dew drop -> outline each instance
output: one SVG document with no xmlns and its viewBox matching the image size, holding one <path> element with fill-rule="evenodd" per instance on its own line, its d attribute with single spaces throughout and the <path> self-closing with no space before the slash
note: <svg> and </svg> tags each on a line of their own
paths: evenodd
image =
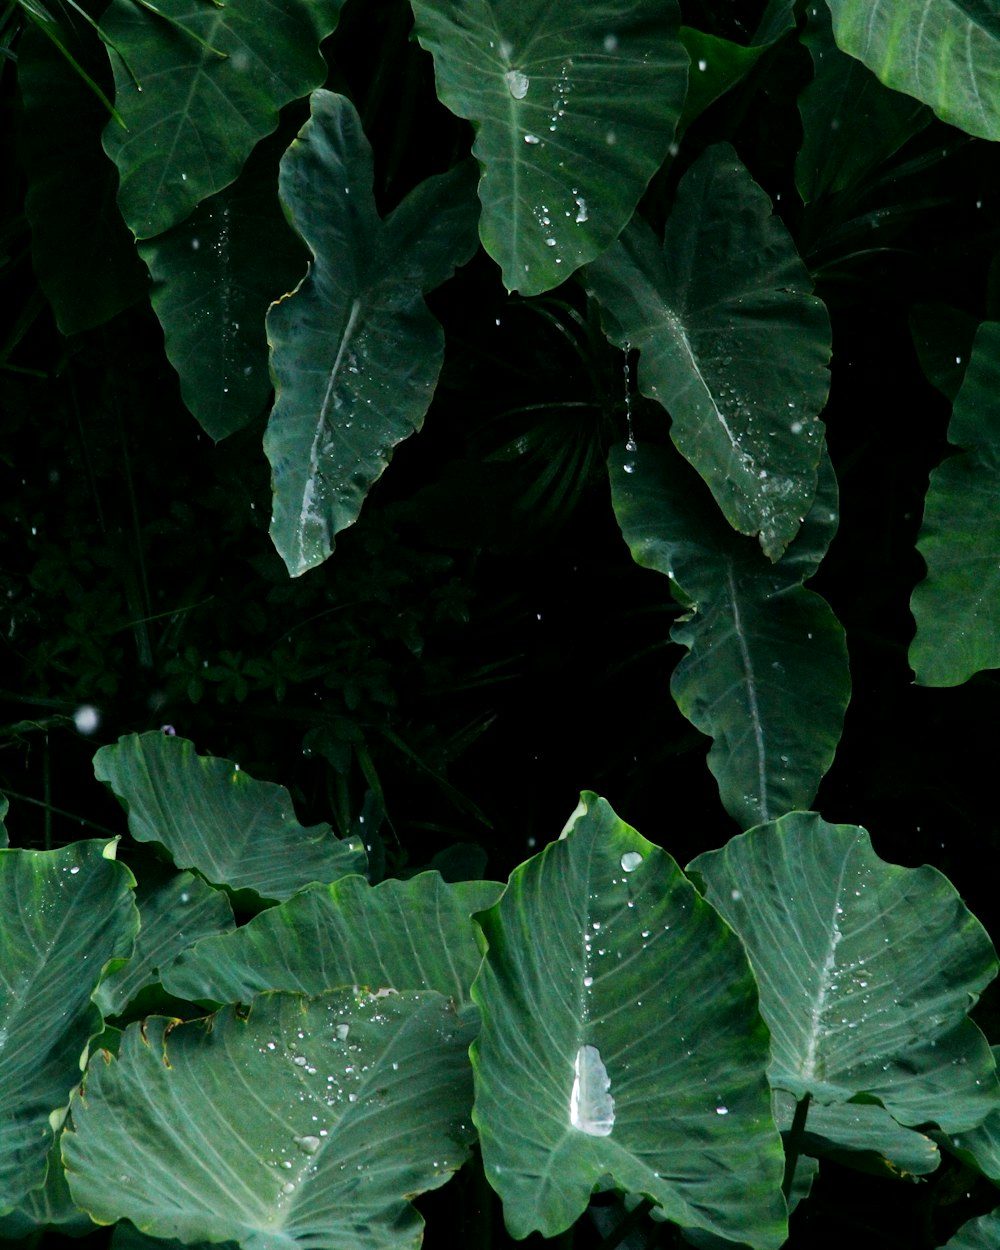
<svg viewBox="0 0 1000 1250">
<path fill-rule="evenodd" d="M 631 872 L 635 870 L 643 860 L 643 856 L 640 853 L 632 851 L 622 855 L 620 862 L 622 869 L 626 872 Z"/>
<path fill-rule="evenodd" d="M 509 91 L 512 97 L 517 100 L 524 99 L 528 92 L 531 80 L 521 71 L 513 68 L 505 73 L 504 77 Z"/>
<path fill-rule="evenodd" d="M 539 137 L 531 133 L 526 133 L 524 136 L 524 142 L 530 145 L 536 145 L 540 143 Z"/>
<path fill-rule="evenodd" d="M 603 1137 L 611 1135 L 615 1119 L 614 1100 L 610 1092 L 610 1079 L 598 1049 L 590 1044 L 579 1047 L 574 1064 L 575 1074 L 570 1101 L 570 1121 L 573 1127 L 591 1136 Z"/>
</svg>

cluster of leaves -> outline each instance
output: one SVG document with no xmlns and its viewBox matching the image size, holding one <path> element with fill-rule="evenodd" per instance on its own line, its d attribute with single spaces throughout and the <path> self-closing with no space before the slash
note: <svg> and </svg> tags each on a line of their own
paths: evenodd
<svg viewBox="0 0 1000 1250">
<path fill-rule="evenodd" d="M 116 1223 L 114 1238 L 390 1246 L 416 1244 L 423 1222 L 410 1201 L 463 1170 L 470 1237 L 487 1239 L 493 1193 L 515 1238 L 619 1218 L 607 1243 L 780 1246 L 817 1167 L 943 1179 L 908 1244 L 943 1245 L 963 1217 L 942 1216 L 949 1178 L 983 1177 L 984 1209 L 995 1204 L 999 1091 L 986 1035 L 966 1015 L 997 970 L 990 940 L 937 870 L 889 867 L 858 827 L 821 821 L 851 782 L 828 783 L 857 677 L 912 667 L 918 686 L 986 691 L 1000 659 L 1000 553 L 994 423 L 1000 329 L 995 190 L 1000 23 L 994 4 L 927 0 L 772 0 L 743 8 L 659 0 L 502 5 L 485 0 L 290 0 L 275 10 L 255 0 L 114 0 L 106 10 L 20 0 L 2 18 L 5 101 L 16 91 L 24 204 L 4 220 L 3 280 L 19 316 L 2 347 L 8 526 L 23 537 L 1 569 L 17 682 L 4 696 L 41 712 L 3 727 L 30 771 L 38 734 L 45 850 L 2 850 L 0 1104 L 16 1128 L 0 1164 L 8 1236 Z M 480 880 L 488 854 L 507 868 L 553 830 L 546 805 L 534 801 L 492 728 L 507 678 L 533 681 L 562 664 L 578 703 L 553 700 L 543 681 L 509 736 L 566 734 L 574 777 L 590 767 L 662 821 L 662 762 L 675 756 L 697 842 L 686 872 L 588 792 L 561 837 L 498 884 Z M 96 773 L 128 808 L 138 886 L 106 840 L 51 849 L 51 730 L 98 725 L 96 702 L 117 730 L 170 721 L 169 734 L 128 735 L 97 752 Z M 669 710 L 633 680 L 627 734 L 614 678 L 583 680 L 583 654 L 627 621 L 631 669 L 670 683 Z M 926 407 L 929 428 L 886 456 L 903 484 L 871 492 L 859 472 L 885 408 Z M 228 763 L 226 752 L 332 822 L 301 828 L 288 793 Z M 87 742 L 74 737 L 73 806 L 86 805 Z M 989 1214 L 948 1242 L 956 1248 L 996 1242 Z M 865 409 L 850 427 L 854 359 L 865 359 Z M 689 767 L 706 736 L 717 795 Z M 721 812 L 747 832 L 713 851 Z M 547 657 L 528 633 L 557 610 Z M 858 711 L 878 737 L 878 690 Z"/>
</svg>

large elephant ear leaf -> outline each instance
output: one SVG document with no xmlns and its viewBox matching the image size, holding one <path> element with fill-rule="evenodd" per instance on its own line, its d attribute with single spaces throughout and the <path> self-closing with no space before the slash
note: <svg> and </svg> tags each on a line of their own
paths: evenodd
<svg viewBox="0 0 1000 1250">
<path fill-rule="evenodd" d="M 178 869 L 194 869 L 211 883 L 254 892 L 264 900 L 283 900 L 312 882 L 329 882 L 366 868 L 364 845 L 357 837 L 338 841 L 327 823 L 307 828 L 298 824 L 288 790 L 276 784 L 255 780 L 229 760 L 197 754 L 191 741 L 152 732 L 122 737 L 117 744 L 100 748 L 93 761 L 96 778 L 106 783 L 128 811 L 130 834 L 138 840 L 164 845 Z"/>
<path fill-rule="evenodd" d="M 438 95 L 451 111 L 472 121 L 477 133 L 472 151 L 480 163 L 481 237 L 485 248 L 502 267 L 505 286 L 528 296 L 559 285 L 578 267 L 600 254 L 619 234 L 657 168 L 667 156 L 685 96 L 688 57 L 680 38 L 676 0 L 566 0 L 556 12 L 547 0 L 413 0 L 417 38 L 433 54 Z"/>
<path fill-rule="evenodd" d="M 359 991 L 355 987 L 311 998 L 283 992 L 258 996 L 245 1008 L 228 1007 L 212 1018 L 185 1023 L 154 1016 L 125 1030 L 117 1059 L 101 1051 L 92 1061 L 72 1110 L 74 1131 L 65 1133 L 63 1150 L 73 1199 L 103 1224 L 127 1217 L 143 1232 L 188 1243 L 234 1241 L 251 1250 L 294 1250 L 295 1246 L 356 1247 L 360 1250 L 408 1250 L 421 1244 L 423 1220 L 407 1199 L 444 1184 L 469 1155 L 471 1080 L 467 1051 L 474 1025 L 460 1022 L 450 1001 L 435 992 L 407 994 Z"/>
<path fill-rule="evenodd" d="M 102 19 L 102 34 L 110 47 L 115 76 L 115 102 L 124 125 L 113 119 L 104 130 L 104 147 L 120 170 L 119 205 L 128 225 L 139 239 L 154 236 L 183 220 L 203 200 L 233 182 L 257 141 L 276 128 L 280 108 L 322 84 L 328 71 L 318 45 L 336 26 L 343 0 L 285 0 L 278 6 L 263 0 L 239 0 L 225 4 L 196 0 L 158 0 L 156 5 L 114 0 Z"/>
<path fill-rule="evenodd" d="M 830 825 L 813 813 L 794 813 L 732 839 L 724 848 L 698 856 L 688 867 L 704 884 L 705 894 L 741 937 L 760 985 L 761 1011 L 771 1030 L 770 1082 L 801 1100 L 807 1095 L 824 1104 L 876 1099 L 904 1126 L 936 1124 L 948 1133 L 979 1125 L 1000 1100 L 993 1058 L 985 1038 L 966 1013 L 998 969 L 990 938 L 945 877 L 933 867 L 906 868 L 886 863 L 874 853 L 867 831 L 855 826 Z"/>
<path fill-rule="evenodd" d="M 977 0 L 826 0 L 833 18 L 834 34 L 839 48 L 860 60 L 888 86 L 925 102 L 941 119 L 982 138 L 1000 139 L 1000 14 L 995 5 Z"/>
<path fill-rule="evenodd" d="M 714 741 L 707 760 L 727 811 L 745 828 L 810 803 L 834 756 L 851 690 L 844 630 L 823 598 L 801 583 L 818 568 L 837 526 L 837 488 L 831 464 L 824 456 L 816 499 L 794 542 L 775 565 L 767 560 L 755 542 L 734 532 L 719 514 L 699 479 L 674 450 L 641 444 L 631 451 L 618 446 L 611 453 L 612 506 L 635 561 L 667 576 L 674 597 L 688 610 L 671 631 L 672 640 L 688 649 L 671 678 L 671 692 L 682 713 Z"/>
<path fill-rule="evenodd" d="M 927 576 L 914 590 L 911 606 L 918 627 L 910 651 L 910 661 L 919 684 L 934 686 L 958 685 L 983 669 L 1000 667 L 1000 512 L 997 508 L 1000 472 L 1000 322 L 985 322 L 978 329 L 966 373 L 956 399 L 948 433 L 949 441 L 963 449 L 932 470 L 918 546 L 927 564 Z"/>
<path fill-rule="evenodd" d="M 585 793 L 562 837 L 516 870 L 497 905 L 478 916 L 488 947 L 472 993 L 482 1012 L 482 1029 L 472 1051 L 476 1097 L 474 1114 L 487 1178 L 503 1199 L 506 1224 L 515 1237 L 559 1234 L 580 1216 L 602 1177 L 629 1193 L 647 1196 L 675 1223 L 760 1248 L 777 1248 L 787 1235 L 780 1185 L 783 1164 L 765 1077 L 768 1042 L 757 1011 L 755 984 L 739 941 L 687 881 L 671 857 L 621 821 L 605 801 Z"/>
<path fill-rule="evenodd" d="M 649 227 L 636 217 L 616 244 L 588 268 L 588 284 L 614 321 L 608 330 L 621 346 L 639 347 L 638 383 L 640 390 L 668 410 L 673 442 L 708 484 L 729 523 L 741 533 L 758 537 L 765 554 L 776 560 L 795 535 L 813 500 L 824 431 L 818 417 L 827 397 L 830 327 L 825 305 L 811 294 L 812 280 L 783 224 L 772 213 L 771 203 L 727 143 L 708 148 L 681 180 L 661 248 Z"/>
<path fill-rule="evenodd" d="M 292 577 L 322 563 L 333 551 L 334 534 L 355 522 L 368 491 L 387 466 L 394 447 L 420 427 L 432 397 L 443 359 L 445 335 L 422 298 L 475 251 L 476 204 L 471 160 L 418 186 L 385 222 L 377 216 L 372 189 L 372 154 L 354 107 L 344 97 L 318 90 L 312 97 L 312 115 L 282 160 L 278 189 L 291 220 L 315 258 L 309 272 L 293 293 L 271 306 L 266 319 L 276 397 L 263 444 L 272 468 L 273 502 L 271 536 Z"/>
<path fill-rule="evenodd" d="M 349 876 L 331 885 L 309 887 L 279 906 L 268 909 L 234 932 L 206 938 L 180 954 L 164 974 L 163 986 L 178 998 L 219 1003 L 248 1000 L 257 992 L 269 988 L 317 993 L 338 985 L 390 986 L 398 991 L 432 989 L 451 997 L 461 1010 L 469 1004 L 469 990 L 481 960 L 472 913 L 493 905 L 502 888 L 498 883 L 482 881 L 448 884 L 435 872 L 424 872 L 407 881 L 389 879 L 372 888 L 361 876 Z"/>
<path fill-rule="evenodd" d="M 114 860 L 114 842 L 82 841 L 56 851 L 0 850 L 0 1121 L 0 1211 L 14 1206 L 46 1179 L 46 1157 L 54 1141 L 50 1117 L 67 1105 L 90 1040 L 102 1031 L 102 1020 L 90 998 L 107 964 L 129 957 L 138 925 L 138 916 L 132 900 L 133 877 L 127 868 Z"/>
</svg>

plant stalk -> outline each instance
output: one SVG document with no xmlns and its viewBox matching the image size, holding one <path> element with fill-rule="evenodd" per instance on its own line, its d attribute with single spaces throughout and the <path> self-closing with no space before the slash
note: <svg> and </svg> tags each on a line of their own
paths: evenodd
<svg viewBox="0 0 1000 1250">
<path fill-rule="evenodd" d="M 787 1204 L 789 1202 L 807 1119 L 812 1094 L 808 1092 L 797 1102 L 791 1126 L 785 1144 L 785 1168 L 782 1186 L 782 1191 Z"/>
</svg>

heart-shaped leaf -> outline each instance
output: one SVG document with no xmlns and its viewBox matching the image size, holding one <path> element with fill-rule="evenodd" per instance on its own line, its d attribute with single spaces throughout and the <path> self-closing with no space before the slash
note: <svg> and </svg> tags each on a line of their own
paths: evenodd
<svg viewBox="0 0 1000 1250">
<path fill-rule="evenodd" d="M 399 995 L 345 990 L 311 998 L 283 992 L 258 996 L 246 1011 L 227 1008 L 211 1018 L 184 1024 L 155 1016 L 126 1030 L 117 1059 L 99 1052 L 72 1107 L 74 1131 L 65 1133 L 63 1150 L 73 1199 L 103 1224 L 127 1217 L 143 1232 L 187 1242 L 233 1240 L 248 1248 L 338 1250 L 346 1245 L 372 1250 L 420 1246 L 423 1220 L 406 1199 L 444 1184 L 468 1156 L 471 1077 L 466 1053 L 472 1029 L 461 1024 L 449 1000 L 434 992 Z"/>
<path fill-rule="evenodd" d="M 203 0 L 158 0 L 155 7 L 126 0 L 114 0 L 100 21 L 114 64 L 116 106 L 125 125 L 112 120 L 105 129 L 103 145 L 120 170 L 119 209 L 138 238 L 155 236 L 180 222 L 203 200 L 233 182 L 257 141 L 276 128 L 280 108 L 322 84 L 328 71 L 318 45 L 336 26 L 343 0 L 284 0 L 279 6 L 264 0 L 228 0 L 224 5 Z"/>
<path fill-rule="evenodd" d="M 221 1003 L 247 1000 L 261 989 L 299 990 L 310 993 L 352 984 L 408 990 L 434 989 L 464 1006 L 481 959 L 471 914 L 495 903 L 502 886 L 482 881 L 446 884 L 438 873 L 426 872 L 406 881 L 390 879 L 373 888 L 360 876 L 349 876 L 331 885 L 309 887 L 278 907 L 268 909 L 231 934 L 207 938 L 178 956 L 163 976 L 164 987 L 179 998 Z"/>
<path fill-rule="evenodd" d="M 605 801 L 585 793 L 562 838 L 516 870 L 499 902 L 478 918 L 489 946 L 472 993 L 482 1012 L 482 1031 L 472 1050 L 476 1084 L 475 1113 L 486 1176 L 503 1199 L 506 1224 L 516 1238 L 537 1230 L 550 1237 L 569 1227 L 586 1207 L 595 1184 L 609 1176 L 616 1187 L 651 1198 L 671 1221 L 759 1247 L 779 1247 L 787 1236 L 781 1192 L 782 1158 L 764 1075 L 768 1043 L 757 1013 L 755 985 L 740 944 L 665 853 L 622 822 Z"/>
<path fill-rule="evenodd" d="M 997 958 L 986 932 L 969 912 L 948 879 L 931 866 L 912 869 L 886 863 L 873 852 L 867 831 L 855 826 L 830 825 L 813 813 L 795 813 L 732 839 L 724 848 L 699 855 L 688 868 L 704 881 L 707 896 L 740 935 L 760 984 L 761 1010 L 772 1032 L 771 1083 L 801 1099 L 807 1094 L 824 1103 L 846 1102 L 861 1095 L 877 1099 L 903 1125 L 937 1124 L 948 1133 L 977 1126 L 1000 1102 L 1000 1093 L 989 1045 L 966 1013 L 997 970 Z"/>
<path fill-rule="evenodd" d="M 741 533 L 758 536 L 765 553 L 776 560 L 795 535 L 812 502 L 823 444 L 823 427 L 817 419 L 827 397 L 831 328 L 824 304 L 811 294 L 812 280 L 769 201 L 727 143 L 708 148 L 682 179 L 661 246 L 643 221 L 636 217 L 617 243 L 588 269 L 588 284 L 612 317 L 611 338 L 641 349 L 637 378 L 640 391 L 662 404 L 671 415 L 671 439 L 707 483 L 730 524 Z"/>
<path fill-rule="evenodd" d="M 372 189 L 372 154 L 354 107 L 343 97 L 319 90 L 312 97 L 312 116 L 281 162 L 280 195 L 295 226 L 315 258 L 311 268 L 294 292 L 271 307 L 266 320 L 277 396 L 263 444 L 271 464 L 274 496 L 271 537 L 293 577 L 323 562 L 333 550 L 334 535 L 355 521 L 369 489 L 387 466 L 393 447 L 420 427 L 431 400 L 443 358 L 444 333 L 422 298 L 474 252 L 476 212 L 471 161 L 420 184 L 384 222 L 377 216 Z"/>
<path fill-rule="evenodd" d="M 94 757 L 94 774 L 111 788 L 128 812 L 130 833 L 136 840 L 157 842 L 166 847 L 178 868 L 196 870 L 211 883 L 255 891 L 261 898 L 282 900 L 314 881 L 328 882 L 365 869 L 364 847 L 359 837 L 338 841 L 327 824 L 306 828 L 298 823 L 286 788 L 251 778 L 230 761 L 197 755 L 191 741 L 154 732 L 122 737 L 117 745 L 102 747 Z"/>
<path fill-rule="evenodd" d="M 517 5 L 490 0 L 413 0 L 417 37 L 433 55 L 438 96 L 453 112 L 472 121 L 477 133 L 472 149 L 480 164 L 481 238 L 486 249 L 502 267 L 504 284 L 527 295 L 545 291 L 564 281 L 576 268 L 599 255 L 619 235 L 653 174 L 666 158 L 684 99 L 688 58 L 680 38 L 676 0 L 564 0 L 556 14 L 547 0 L 520 0 Z"/>
<path fill-rule="evenodd" d="M 614 510 L 636 563 L 667 574 L 675 598 L 689 610 L 670 635 L 689 651 L 673 673 L 670 690 L 684 715 L 714 740 L 708 759 L 726 809 L 745 827 L 809 804 L 834 755 L 851 689 L 844 632 L 824 599 L 800 584 L 819 566 L 836 529 L 837 490 L 832 468 L 824 457 L 817 498 L 797 537 L 780 561 L 771 565 L 754 542 L 727 526 L 696 476 L 673 451 L 642 444 L 635 449 L 613 448 L 610 469 Z"/>
</svg>

